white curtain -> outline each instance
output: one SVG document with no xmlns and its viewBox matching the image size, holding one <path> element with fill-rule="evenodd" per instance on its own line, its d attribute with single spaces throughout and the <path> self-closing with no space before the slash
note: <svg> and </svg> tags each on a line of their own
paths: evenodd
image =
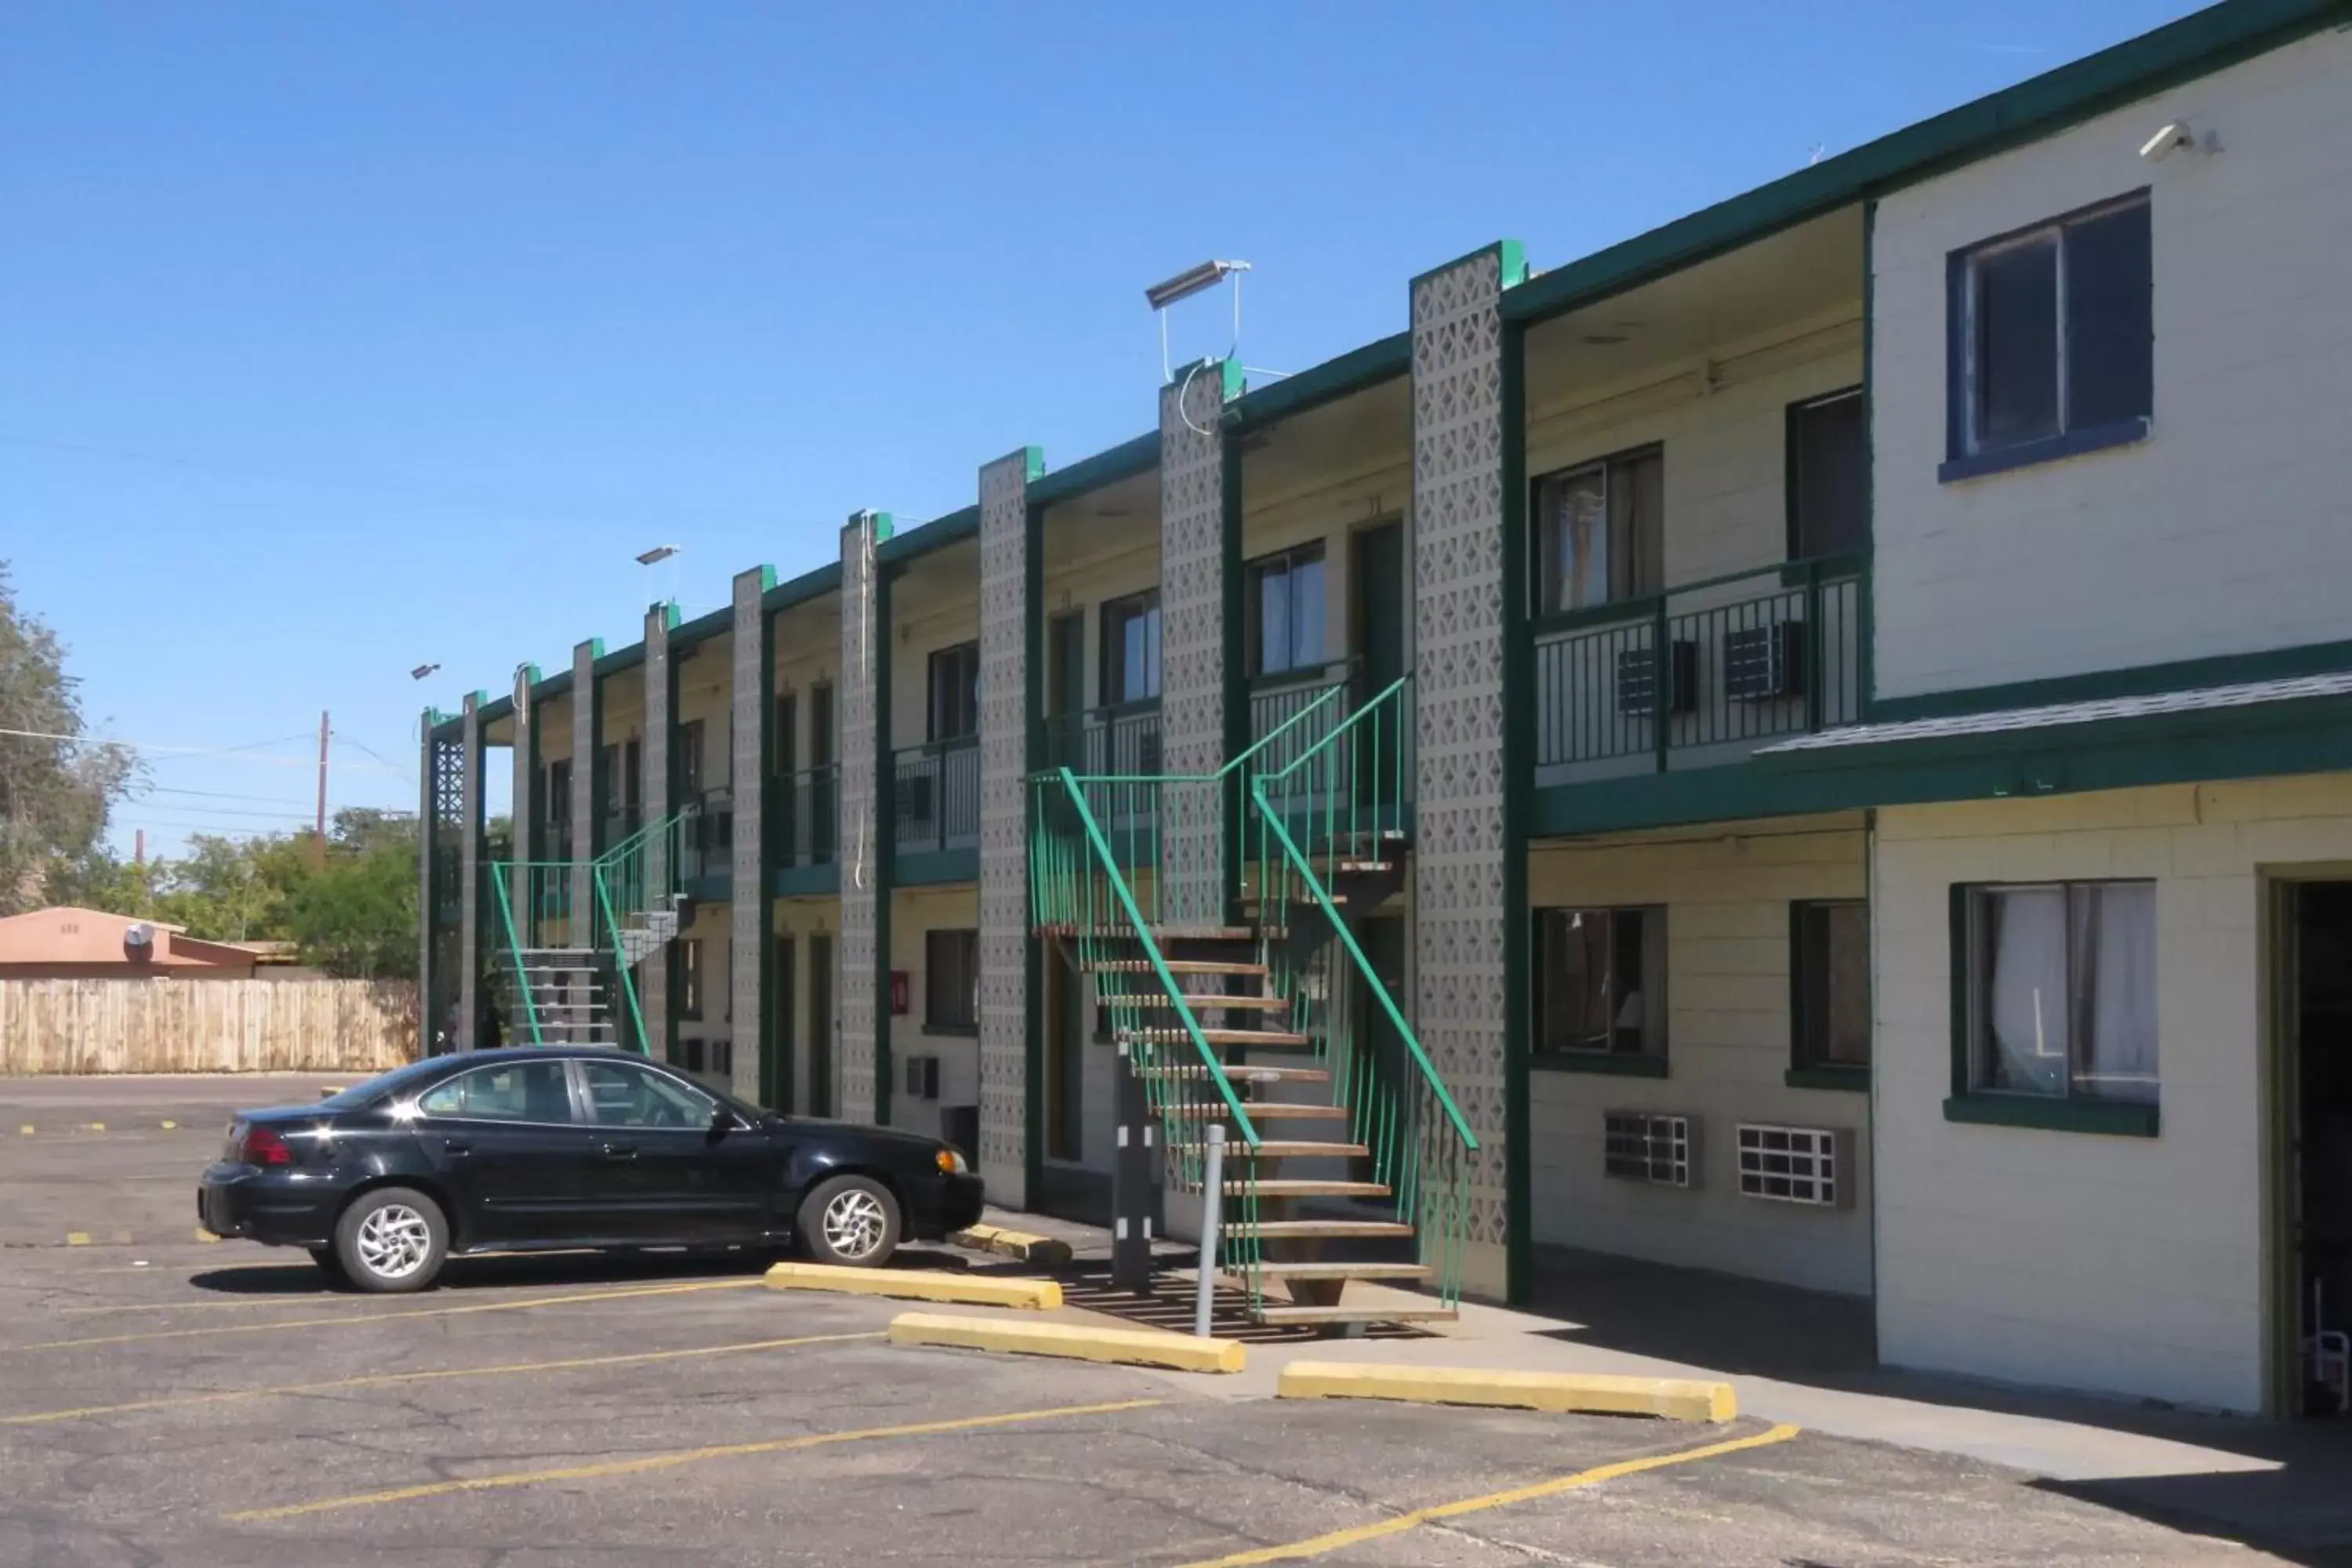
<svg viewBox="0 0 2352 1568">
<path fill-rule="evenodd" d="M 2074 1081 L 2077 1093 L 2149 1101 L 2158 1096 L 2155 889 L 2152 883 L 2109 883 L 2073 888 L 2070 910 L 2075 942 L 2074 982 L 2078 994 L 2075 1015 L 2084 1023 Z"/>
<path fill-rule="evenodd" d="M 2063 1094 L 2067 1081 L 2070 1037 L 2066 977 L 2067 900 L 2063 889 L 2054 888 L 2005 889 L 1982 895 L 1982 936 L 1991 961 L 1984 984 L 1985 1057 L 1979 1068 L 1986 1088 L 2014 1092 Z"/>
</svg>

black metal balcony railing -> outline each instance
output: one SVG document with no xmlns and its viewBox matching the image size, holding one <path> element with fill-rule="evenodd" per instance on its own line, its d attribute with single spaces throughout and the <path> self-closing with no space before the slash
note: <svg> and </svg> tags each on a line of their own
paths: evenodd
<svg viewBox="0 0 2352 1568">
<path fill-rule="evenodd" d="M 1066 767 L 1079 775 L 1134 778 L 1159 774 L 1162 770 L 1160 702 L 1157 697 L 1050 717 L 1043 721 L 1046 768 Z"/>
<path fill-rule="evenodd" d="M 1259 678 L 1249 694 L 1249 737 L 1252 744 L 1275 737 L 1253 760 L 1256 773 L 1283 775 L 1281 789 L 1286 795 L 1305 796 L 1345 790 L 1350 747 L 1325 745 L 1327 739 L 1349 718 L 1355 698 L 1350 662 L 1340 661 L 1278 677 Z"/>
<path fill-rule="evenodd" d="M 895 848 L 901 854 L 978 847 L 980 829 L 980 759 L 977 735 L 901 749 L 894 754 Z"/>
<path fill-rule="evenodd" d="M 1536 762 L 1540 782 L 1571 783 L 1584 770 L 1600 776 L 1735 761 L 1766 740 L 1858 721 L 1867 632 L 1867 566 L 1857 557 L 1790 563 L 1696 583 L 1647 597 L 1550 616 L 1535 626 Z"/>
<path fill-rule="evenodd" d="M 793 773 L 776 780 L 774 800 L 777 817 L 772 829 L 778 866 L 788 868 L 831 864 L 837 860 L 839 770 L 837 762 Z"/>
</svg>

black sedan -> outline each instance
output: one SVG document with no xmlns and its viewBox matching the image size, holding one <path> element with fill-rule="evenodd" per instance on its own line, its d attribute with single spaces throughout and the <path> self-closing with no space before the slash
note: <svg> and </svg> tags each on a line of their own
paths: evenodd
<svg viewBox="0 0 2352 1568">
<path fill-rule="evenodd" d="M 821 1262 L 876 1266 L 907 1236 L 933 1240 L 979 1219 L 983 1184 L 954 1146 L 905 1131 L 768 1113 L 643 1058 L 603 1048 L 528 1047 L 436 1057 L 310 1104 L 238 1113 L 222 1158 L 201 1177 L 199 1217 L 215 1235 L 307 1248 L 322 1268 L 371 1292 L 412 1291 L 429 1286 L 450 1255 L 542 1249 L 798 1246 Z"/>
</svg>

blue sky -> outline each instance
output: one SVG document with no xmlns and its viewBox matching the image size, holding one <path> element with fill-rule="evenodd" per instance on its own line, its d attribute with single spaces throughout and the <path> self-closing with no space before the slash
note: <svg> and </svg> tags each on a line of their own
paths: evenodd
<svg viewBox="0 0 2352 1568">
<path fill-rule="evenodd" d="M 1028 442 L 1062 465 L 1149 427 L 1160 362 L 1142 286 L 1207 255 L 1248 258 L 1244 359 L 1296 370 L 1402 327 L 1410 275 L 1502 236 L 1549 267 L 2187 13 L 2180 0 L 1981 0 L 1964 13 L 1895 0 L 1577 5 L 1277 4 L 1244 6 L 694 4 L 131 5 L 54 0 L 9 7 L 0 27 L 0 544 L 24 602 L 68 639 L 92 720 L 116 737 L 243 754 L 150 753 L 156 790 L 117 819 L 167 851 L 190 831 L 270 829 L 307 816 L 318 714 L 335 713 L 334 804 L 414 806 L 416 713 L 477 685 L 503 691 L 519 660 L 560 668 L 583 637 L 633 642 L 646 604 L 673 592 L 692 613 L 721 604 L 732 572 L 765 560 L 788 577 L 829 557 L 842 519 L 862 506 L 919 520 L 970 503 L 979 462 Z M 1214 304 L 1178 316 L 1177 354 L 1223 351 L 1229 326 Z M 661 542 L 685 547 L 674 567 L 641 569 L 633 554 Z"/>
</svg>

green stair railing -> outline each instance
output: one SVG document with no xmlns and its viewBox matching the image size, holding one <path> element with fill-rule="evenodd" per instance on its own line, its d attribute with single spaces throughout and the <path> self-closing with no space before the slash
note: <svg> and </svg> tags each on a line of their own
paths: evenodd
<svg viewBox="0 0 2352 1568">
<path fill-rule="evenodd" d="M 684 857 L 696 812 L 692 806 L 635 831 L 593 861 L 502 861 L 492 866 L 489 885 L 530 1045 L 545 1044 L 545 1033 L 524 967 L 527 952 L 559 947 L 590 952 L 611 965 L 627 1026 L 623 1044 L 642 1053 L 646 1036 L 634 965 L 626 961 L 623 931 L 672 903 L 682 884 Z M 589 903 L 575 910 L 583 868 Z"/>
<path fill-rule="evenodd" d="M 1397 1216 L 1413 1225 L 1423 1257 L 1446 1305 L 1459 1299 L 1469 1206 L 1469 1159 L 1479 1142 L 1328 886 L 1349 872 L 1373 886 L 1402 855 L 1412 773 L 1410 678 L 1406 676 L 1370 698 L 1311 750 L 1251 780 L 1255 881 L 1260 899 L 1259 952 L 1269 972 L 1269 989 L 1292 1000 L 1294 1021 L 1332 1076 L 1335 1101 L 1347 1109 L 1352 1141 L 1369 1148 L 1370 1179 L 1390 1187 Z"/>
</svg>

